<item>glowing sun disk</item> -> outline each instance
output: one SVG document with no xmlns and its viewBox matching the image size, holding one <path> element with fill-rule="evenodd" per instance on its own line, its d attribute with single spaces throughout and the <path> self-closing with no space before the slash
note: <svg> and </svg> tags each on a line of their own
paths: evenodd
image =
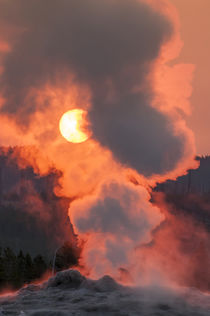
<svg viewBox="0 0 210 316">
<path fill-rule="evenodd" d="M 89 134 L 85 132 L 84 128 L 86 111 L 85 111 L 81 109 L 75 109 L 65 112 L 60 120 L 59 125 L 60 131 L 63 137 L 68 141 L 74 143 L 81 143 L 85 141 L 89 138 Z"/>
</svg>

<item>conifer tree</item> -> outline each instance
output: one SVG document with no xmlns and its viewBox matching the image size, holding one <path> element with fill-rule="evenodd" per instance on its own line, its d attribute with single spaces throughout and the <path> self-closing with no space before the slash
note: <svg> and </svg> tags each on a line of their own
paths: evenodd
<svg viewBox="0 0 210 316">
<path fill-rule="evenodd" d="M 33 261 L 34 267 L 34 275 L 35 279 L 38 278 L 39 278 L 45 273 L 47 269 L 47 265 L 44 260 L 42 256 L 41 255 L 37 255 L 34 259 Z"/>
<path fill-rule="evenodd" d="M 25 259 L 25 282 L 29 283 L 30 282 L 34 279 L 34 267 L 32 259 L 29 253 L 27 253 Z"/>
</svg>

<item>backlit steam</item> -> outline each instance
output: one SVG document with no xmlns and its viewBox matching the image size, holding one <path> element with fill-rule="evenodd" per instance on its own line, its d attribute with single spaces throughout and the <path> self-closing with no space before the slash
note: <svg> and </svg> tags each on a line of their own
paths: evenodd
<svg viewBox="0 0 210 316">
<path fill-rule="evenodd" d="M 1 26 L 6 30 L 0 42 L 1 75 L 0 80 L 1 97 L 0 120 L 2 131 L 0 139 L 2 145 L 25 145 L 32 144 L 38 147 L 43 155 L 47 156 L 49 160 L 42 160 L 40 154 L 32 149 L 19 151 L 19 161 L 23 158 L 35 167 L 40 174 L 46 173 L 51 163 L 64 174 L 60 180 L 60 186 L 55 188 L 55 194 L 74 197 L 74 202 L 70 205 L 69 214 L 75 229 L 84 243 L 83 255 L 81 263 L 92 276 L 108 273 L 116 276 L 117 272 L 132 266 L 136 279 L 140 272 L 136 266 L 137 261 L 136 248 L 152 240 L 152 231 L 159 226 L 164 217 L 161 211 L 150 202 L 149 186 L 168 178 L 175 178 L 190 168 L 195 168 L 197 164 L 194 160 L 195 149 L 192 132 L 186 126 L 183 114 L 189 113 L 189 104 L 188 99 L 191 93 L 190 83 L 193 69 L 192 65 L 179 65 L 171 66 L 168 62 L 177 56 L 180 49 L 180 42 L 177 31 L 177 24 L 173 9 L 166 1 L 116 0 L 68 0 L 0 0 L 1 9 L 0 16 Z M 65 141 L 58 131 L 59 121 L 64 112 L 77 108 L 78 104 L 82 105 L 80 111 L 87 111 L 87 118 L 91 127 L 92 136 L 89 140 L 77 145 Z M 181 86 L 174 86 L 174 77 L 182 76 Z"/>
<path fill-rule="evenodd" d="M 143 243 L 147 243 L 151 241 L 151 237 L 150 233 L 153 228 L 160 224 L 164 217 L 155 206 L 152 205 L 149 201 L 150 196 L 144 187 L 134 185 L 130 183 L 123 183 L 123 178 L 118 182 L 111 180 L 100 187 L 94 194 L 87 198 L 75 201 L 70 208 L 69 213 L 75 227 L 76 231 L 86 242 L 83 257 L 84 263 L 87 263 L 90 270 L 89 273 L 93 271 L 95 276 L 99 277 L 104 273 L 109 274 L 116 273 L 120 267 L 129 267 L 135 259 L 135 247 Z"/>
</svg>

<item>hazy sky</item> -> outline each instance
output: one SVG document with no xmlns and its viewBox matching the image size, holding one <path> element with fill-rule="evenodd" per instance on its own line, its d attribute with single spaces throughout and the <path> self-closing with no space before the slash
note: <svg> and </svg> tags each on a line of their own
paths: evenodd
<svg viewBox="0 0 210 316">
<path fill-rule="evenodd" d="M 192 107 L 193 112 L 191 116 L 188 120 L 188 124 L 193 130 L 195 134 L 197 150 L 198 154 L 210 154 L 210 142 L 209 138 L 210 128 L 210 85 L 209 87 L 210 69 L 210 20 L 209 16 L 210 12 L 210 0 L 170 0 L 177 8 L 179 12 L 181 23 L 181 31 L 182 39 L 184 42 L 184 46 L 178 62 L 194 63 L 196 67 L 193 84 Z"/>
</svg>

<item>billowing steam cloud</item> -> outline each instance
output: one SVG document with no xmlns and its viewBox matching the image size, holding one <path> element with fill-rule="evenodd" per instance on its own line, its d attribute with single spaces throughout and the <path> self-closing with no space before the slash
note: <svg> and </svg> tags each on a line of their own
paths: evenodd
<svg viewBox="0 0 210 316">
<path fill-rule="evenodd" d="M 8 114 L 13 117 L 24 127 L 33 119 L 33 114 L 37 111 L 42 111 L 50 106 L 49 100 L 40 104 L 34 96 L 33 91 L 39 89 L 46 83 L 53 83 L 59 74 L 69 73 L 77 84 L 84 84 L 89 87 L 91 95 L 91 109 L 89 113 L 89 117 L 93 132 L 93 137 L 103 145 L 110 149 L 119 162 L 128 166 L 147 176 L 154 174 L 163 174 L 175 168 L 183 155 L 186 141 L 186 134 L 175 135 L 169 119 L 151 106 L 154 98 L 154 92 L 148 77 L 154 62 L 160 54 L 161 47 L 172 34 L 173 27 L 167 18 L 144 3 L 136 0 L 130 1 L 97 1 L 93 0 L 79 1 L 35 1 L 17 0 L 15 4 L 11 1 L 1 1 L 2 5 L 1 19 L 5 20 L 19 31 L 18 40 L 14 40 L 11 51 L 4 58 L 3 74 L 0 82 L 5 101 L 1 108 L 1 113 Z"/>
<path fill-rule="evenodd" d="M 184 112 L 184 106 L 190 93 L 181 93 L 175 105 L 170 87 L 161 83 L 174 81 L 167 80 L 176 69 L 164 64 L 174 56 L 168 48 L 174 36 L 175 28 L 172 22 L 165 13 L 150 5 L 151 1 L 131 0 L 29 0 L 0 0 L 1 9 L 0 16 L 1 24 L 5 31 L 0 50 L 1 70 L 0 85 L 1 99 L 0 116 L 2 127 L 1 142 L 9 144 L 36 144 L 53 162 L 55 167 L 64 173 L 60 183 L 61 187 L 55 189 L 57 194 L 64 194 L 76 198 L 70 209 L 70 214 L 76 231 L 84 241 L 84 261 L 90 266 L 94 256 L 93 274 L 110 273 L 117 268 L 123 268 L 135 260 L 134 249 L 141 244 L 151 240 L 151 232 L 161 221 L 163 217 L 158 209 L 152 205 L 145 187 L 140 186 L 136 187 L 127 180 L 132 176 L 136 184 L 145 183 L 149 177 L 150 182 L 169 177 L 175 177 L 195 165 L 193 136 L 186 126 L 180 111 Z M 64 142 L 57 128 L 60 117 L 66 111 L 75 107 L 80 107 L 88 110 L 88 117 L 93 138 L 82 144 L 74 145 Z M 48 166 L 42 161 L 37 153 L 33 152 L 25 158 L 38 167 L 39 173 L 45 173 Z M 161 0 L 162 8 L 167 7 L 167 2 Z M 188 68 L 187 78 L 191 77 L 192 70 Z M 186 70 L 183 64 L 181 68 L 184 78 Z M 156 74 L 163 74 L 164 81 L 161 77 Z"/>
<path fill-rule="evenodd" d="M 158 209 L 149 202 L 150 197 L 145 188 L 127 183 L 123 185 L 123 179 L 118 183 L 113 180 L 103 186 L 93 195 L 83 200 L 76 200 L 70 208 L 70 217 L 75 225 L 76 231 L 86 242 L 84 253 L 84 259 L 99 277 L 103 273 L 111 273 L 122 267 L 129 266 L 135 258 L 135 246 L 151 241 L 150 231 L 160 223 L 164 217 L 160 214 Z"/>
</svg>

